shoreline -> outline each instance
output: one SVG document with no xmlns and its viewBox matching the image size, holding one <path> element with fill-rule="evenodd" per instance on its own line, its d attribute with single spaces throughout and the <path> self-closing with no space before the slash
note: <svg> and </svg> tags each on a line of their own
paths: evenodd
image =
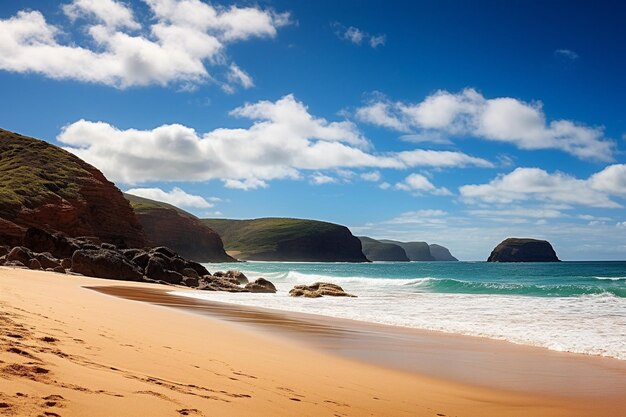
<svg viewBox="0 0 626 417">
<path fill-rule="evenodd" d="M 173 293 L 193 292 L 193 290 L 169 290 L 118 286 L 86 287 L 105 294 L 132 300 L 185 310 L 196 314 L 236 324 L 248 330 L 269 334 L 278 338 L 299 343 L 343 357 L 416 375 L 480 386 L 489 389 L 499 389 L 530 394 L 550 393 L 564 398 L 626 393 L 626 362 L 615 358 L 551 350 L 541 347 L 518 344 L 503 340 L 411 328 L 284 310 L 268 307 L 262 308 L 182 296 Z M 542 373 L 544 378 L 537 380 L 528 376 Z"/>
<path fill-rule="evenodd" d="M 179 415 L 208 416 L 296 415 L 309 416 L 529 416 L 541 417 L 564 416 L 616 415 L 626 407 L 626 399 L 607 392 L 591 396 L 573 395 L 566 398 L 548 392 L 532 394 L 479 386 L 479 378 L 472 384 L 405 371 L 339 356 L 262 330 L 252 331 L 249 326 L 191 313 L 188 309 L 172 308 L 105 295 L 83 287 L 121 286 L 139 291 L 160 289 L 165 292 L 173 288 L 149 284 L 114 281 L 18 269 L 0 268 L 1 343 L 0 356 L 0 415 L 37 415 L 46 412 L 65 417 L 125 415 L 175 416 Z M 494 358 L 486 357 L 480 366 L 489 367 Z M 546 379 L 540 372 L 532 380 Z M 315 339 L 324 340 L 317 332 Z"/>
</svg>

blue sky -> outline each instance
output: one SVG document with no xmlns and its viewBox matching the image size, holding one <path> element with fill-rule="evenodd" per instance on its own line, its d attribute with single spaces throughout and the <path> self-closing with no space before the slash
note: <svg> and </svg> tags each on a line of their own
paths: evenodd
<svg viewBox="0 0 626 417">
<path fill-rule="evenodd" d="M 0 126 L 63 146 L 99 168 L 122 189 L 173 202 L 202 217 L 248 218 L 266 216 L 288 216 L 326 220 L 347 225 L 357 234 L 444 244 L 462 259 L 481 260 L 505 236 L 526 236 L 550 239 L 562 259 L 626 259 L 626 167 L 625 163 L 626 99 L 625 5 L 619 2 L 439 1 L 245 2 L 70 0 L 55 3 L 23 0 L 0 3 L 0 86 L 5 99 L 0 102 Z"/>
</svg>

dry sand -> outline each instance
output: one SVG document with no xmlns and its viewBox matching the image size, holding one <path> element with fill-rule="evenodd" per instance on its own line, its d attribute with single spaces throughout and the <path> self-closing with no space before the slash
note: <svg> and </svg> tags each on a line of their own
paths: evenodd
<svg viewBox="0 0 626 417">
<path fill-rule="evenodd" d="M 223 320 L 205 317 L 183 310 L 109 296 L 83 287 L 123 285 L 127 287 L 155 289 L 159 286 L 96 279 L 17 269 L 0 268 L 0 415 L 30 416 L 237 416 L 626 416 L 626 398 L 611 392 L 576 393 L 570 396 L 492 388 L 481 382 L 479 373 L 475 384 L 423 375 L 342 357 L 267 333 L 250 330 Z M 610 374 L 616 385 L 623 383 L 624 374 L 619 368 Z M 546 379 L 544 374 L 529 374 L 529 381 Z M 483 358 L 482 365 L 490 367 L 489 358 Z"/>
</svg>

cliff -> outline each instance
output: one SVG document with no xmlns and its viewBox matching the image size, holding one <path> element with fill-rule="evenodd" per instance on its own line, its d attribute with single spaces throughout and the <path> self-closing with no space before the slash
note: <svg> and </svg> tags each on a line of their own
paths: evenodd
<svg viewBox="0 0 626 417">
<path fill-rule="evenodd" d="M 226 254 L 220 236 L 196 217 L 190 213 L 168 204 L 128 194 L 123 194 L 133 207 L 150 245 L 157 246 L 166 246 L 186 258 L 199 262 L 233 262 L 236 260 Z"/>
<path fill-rule="evenodd" d="M 431 254 L 429 246 L 426 242 L 402 242 L 390 240 L 381 240 L 381 242 L 392 243 L 397 245 L 404 249 L 405 252 L 410 261 L 434 261 L 436 260 Z"/>
<path fill-rule="evenodd" d="M 381 241 L 366 237 L 358 237 L 362 245 L 362 250 L 365 256 L 371 261 L 400 261 L 407 262 L 410 260 L 403 248 L 396 244 L 385 241 Z"/>
<path fill-rule="evenodd" d="M 354 236 L 347 227 L 335 224 L 320 221 L 288 218 L 262 218 L 249 220 L 209 219 L 202 219 L 203 223 L 213 229 L 220 235 L 229 254 L 241 260 L 283 261 L 322 262 L 367 262 L 367 258 L 363 255 L 359 239 Z"/>
<path fill-rule="evenodd" d="M 508 238 L 501 242 L 491 253 L 487 261 L 490 262 L 558 262 L 559 260 L 551 244 L 544 240 L 540 240 L 525 238 Z"/>
<path fill-rule="evenodd" d="M 453 256 L 447 248 L 437 244 L 430 244 L 429 247 L 431 255 L 436 261 L 458 261 L 458 259 Z"/>
<path fill-rule="evenodd" d="M 96 237 L 105 242 L 131 247 L 144 246 L 145 240 L 140 225 L 129 203 L 115 185 L 106 179 L 101 172 L 72 154 L 49 143 L 0 129 L 0 243 L 11 245 L 20 245 L 26 230 L 30 226 L 61 232 L 73 237 L 82 236 Z"/>
</svg>

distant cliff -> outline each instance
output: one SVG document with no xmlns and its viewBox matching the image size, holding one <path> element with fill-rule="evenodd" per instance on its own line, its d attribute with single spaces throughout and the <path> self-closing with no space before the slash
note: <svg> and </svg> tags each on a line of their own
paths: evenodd
<svg viewBox="0 0 626 417">
<path fill-rule="evenodd" d="M 190 213 L 168 204 L 128 194 L 123 194 L 131 203 L 142 226 L 149 244 L 156 246 L 166 246 L 186 258 L 199 262 L 231 262 L 236 261 L 226 254 L 220 236 L 196 217 Z"/>
<path fill-rule="evenodd" d="M 407 262 L 410 260 L 405 251 L 402 247 L 394 243 L 390 243 L 373 239 L 368 237 L 359 237 L 360 242 L 361 240 L 363 254 L 371 261 L 402 261 Z"/>
<path fill-rule="evenodd" d="M 435 261 L 436 259 L 432 256 L 429 245 L 425 242 L 402 242 L 390 240 L 381 240 L 381 242 L 392 243 L 397 245 L 403 248 L 409 260 L 414 261 Z"/>
<path fill-rule="evenodd" d="M 362 243 L 364 253 L 369 260 L 376 261 L 459 261 L 452 256 L 447 248 L 436 244 L 430 245 L 425 242 L 404 242 L 386 239 L 382 239 L 378 240 L 367 237 L 359 237 Z"/>
<path fill-rule="evenodd" d="M 488 262 L 558 262 L 559 260 L 551 244 L 544 240 L 540 240 L 525 238 L 508 238 L 497 245 L 488 258 Z"/>
<path fill-rule="evenodd" d="M 363 255 L 359 239 L 354 236 L 347 227 L 331 223 L 312 220 L 285 218 L 263 218 L 249 220 L 205 219 L 201 221 L 220 235 L 229 254 L 242 260 L 324 262 L 367 262 L 367 258 Z"/>
<path fill-rule="evenodd" d="M 31 226 L 65 233 L 70 236 L 87 236 L 96 237 L 105 242 L 132 247 L 144 246 L 145 242 L 140 225 L 129 203 L 115 185 L 106 179 L 101 172 L 72 154 L 49 143 L 0 129 L 0 242 L 11 246 L 21 244 L 26 229 Z"/>
<path fill-rule="evenodd" d="M 430 244 L 429 247 L 431 255 L 436 261 L 458 261 L 458 259 L 453 256 L 448 249 L 440 245 L 436 244 Z"/>
</svg>

